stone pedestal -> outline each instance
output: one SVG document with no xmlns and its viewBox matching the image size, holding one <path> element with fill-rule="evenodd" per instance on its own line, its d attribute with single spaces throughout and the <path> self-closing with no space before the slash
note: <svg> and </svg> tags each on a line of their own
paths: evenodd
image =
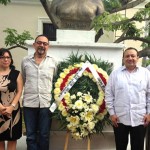
<svg viewBox="0 0 150 150">
<path fill-rule="evenodd" d="M 50 41 L 50 48 L 48 52 L 49 53 L 57 59 L 61 61 L 62 60 L 67 58 L 72 52 L 74 53 L 78 52 L 80 54 L 88 53 L 89 55 L 94 56 L 99 59 L 101 58 L 103 60 L 114 63 L 113 64 L 114 68 L 115 69 L 122 65 L 122 56 L 124 45 L 119 43 L 95 43 L 94 40 L 95 35 L 95 31 L 88 31 L 70 30 L 57 30 L 57 41 Z M 30 54 L 34 53 L 34 50 L 32 46 L 34 40 L 27 40 L 26 43 L 28 46 L 28 54 Z"/>
<path fill-rule="evenodd" d="M 48 52 L 49 53 L 55 57 L 60 61 L 67 58 L 72 52 L 76 54 L 77 51 L 80 55 L 86 53 L 92 56 L 94 56 L 98 59 L 100 59 L 113 63 L 113 65 L 114 69 L 115 69 L 122 65 L 122 55 L 124 46 L 123 44 L 107 43 L 95 43 L 94 40 L 95 35 L 95 31 L 87 31 L 67 30 L 57 30 L 57 41 L 51 41 L 50 44 L 50 48 Z M 91 150 L 115 150 L 114 137 L 113 132 L 111 127 L 107 127 L 104 132 L 104 136 L 100 134 L 98 135 L 93 135 L 91 141 Z M 56 128 L 57 124 L 55 121 L 53 121 L 51 133 L 50 131 L 50 150 L 63 150 L 64 148 L 66 133 L 66 131 L 58 131 L 58 128 Z M 70 137 L 69 141 L 68 150 L 86 150 L 87 148 L 87 140 L 80 141 L 76 141 L 74 140 Z M 28 46 L 28 54 L 30 54 L 34 53 L 34 49 L 33 49 L 32 45 L 34 41 L 26 41 L 26 42 Z"/>
</svg>

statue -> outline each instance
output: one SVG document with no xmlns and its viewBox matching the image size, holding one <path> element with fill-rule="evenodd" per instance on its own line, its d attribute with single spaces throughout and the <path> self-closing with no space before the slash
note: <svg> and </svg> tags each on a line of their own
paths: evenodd
<svg viewBox="0 0 150 150">
<path fill-rule="evenodd" d="M 100 15 L 104 12 L 104 8 L 103 3 L 101 0 L 54 0 L 51 2 L 48 0 L 40 0 L 45 10 L 52 22 L 56 27 L 56 28 L 63 29 L 70 29 L 85 30 L 89 30 L 92 28 L 91 25 L 92 21 L 96 16 Z"/>
</svg>

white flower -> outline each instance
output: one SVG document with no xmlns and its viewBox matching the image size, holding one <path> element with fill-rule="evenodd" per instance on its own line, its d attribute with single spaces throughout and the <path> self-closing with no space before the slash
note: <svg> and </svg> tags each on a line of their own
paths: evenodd
<svg viewBox="0 0 150 150">
<path fill-rule="evenodd" d="M 91 95 L 90 94 L 89 92 L 88 94 L 84 94 L 84 97 L 83 95 L 85 102 L 86 100 L 87 104 L 91 103 L 93 99 Z"/>
<path fill-rule="evenodd" d="M 83 107 L 83 101 L 81 100 L 77 100 L 75 103 L 75 108 L 76 108 L 81 110 Z"/>
<path fill-rule="evenodd" d="M 74 127 L 75 126 L 79 124 L 79 120 L 80 120 L 78 116 L 69 116 L 71 117 L 67 117 L 66 119 L 69 123 L 70 121 L 70 125 L 71 123 Z"/>
<path fill-rule="evenodd" d="M 83 93 L 79 92 L 77 92 L 77 96 L 82 96 Z"/>
<path fill-rule="evenodd" d="M 71 94 L 71 99 L 76 99 L 76 95 L 74 93 L 72 96 Z"/>
<path fill-rule="evenodd" d="M 91 107 L 95 115 L 97 113 L 99 109 L 98 105 L 94 104 L 91 104 Z"/>
<path fill-rule="evenodd" d="M 88 130 L 90 131 L 94 129 L 95 125 L 95 123 L 93 122 L 88 122 Z"/>
<path fill-rule="evenodd" d="M 93 120 L 94 116 L 92 111 L 89 111 L 85 113 L 85 118 L 84 119 L 85 121 L 89 121 Z"/>
<path fill-rule="evenodd" d="M 67 128 L 73 132 L 76 132 L 76 126 L 71 126 L 73 125 L 69 124 L 68 123 Z"/>
</svg>

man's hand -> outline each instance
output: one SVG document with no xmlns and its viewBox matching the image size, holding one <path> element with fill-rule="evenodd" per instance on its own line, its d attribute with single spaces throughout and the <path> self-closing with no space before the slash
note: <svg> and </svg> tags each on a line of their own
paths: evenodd
<svg viewBox="0 0 150 150">
<path fill-rule="evenodd" d="M 150 122 L 150 114 L 146 114 L 144 117 L 143 122 L 144 120 L 144 126 L 148 126 L 148 125 Z"/>
<path fill-rule="evenodd" d="M 110 118 L 114 127 L 118 127 L 118 122 L 119 120 L 117 116 L 115 115 L 111 115 Z"/>
</svg>

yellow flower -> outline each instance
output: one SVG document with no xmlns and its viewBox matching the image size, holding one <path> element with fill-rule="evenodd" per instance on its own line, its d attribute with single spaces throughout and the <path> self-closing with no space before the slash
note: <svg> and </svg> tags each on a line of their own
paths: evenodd
<svg viewBox="0 0 150 150">
<path fill-rule="evenodd" d="M 79 68 L 83 66 L 82 65 L 81 63 L 80 64 L 76 64 L 73 66 Z"/>
<path fill-rule="evenodd" d="M 55 88 L 54 90 L 54 94 L 57 95 L 59 95 L 61 91 L 60 90 L 59 88 Z"/>
<path fill-rule="evenodd" d="M 63 69 L 64 73 L 67 74 L 70 72 L 70 69 L 65 69 L 67 68 Z"/>
<path fill-rule="evenodd" d="M 65 109 L 63 104 L 61 103 L 63 102 L 61 102 L 58 107 L 59 110 L 62 111 Z"/>
<path fill-rule="evenodd" d="M 102 70 L 104 69 L 98 68 L 97 71 L 98 72 L 103 74 L 104 71 Z"/>
<path fill-rule="evenodd" d="M 63 71 L 61 74 L 60 72 L 60 77 L 63 78 L 67 77 L 66 76 L 66 75 Z"/>
<path fill-rule="evenodd" d="M 71 65 L 69 65 L 68 68 L 70 70 L 74 69 L 75 68 Z"/>
<path fill-rule="evenodd" d="M 92 64 L 95 70 L 99 69 L 97 68 L 99 67 L 95 64 Z"/>
<path fill-rule="evenodd" d="M 84 76 L 88 76 L 90 74 L 85 70 L 83 73 Z"/>
<path fill-rule="evenodd" d="M 96 82 L 96 79 L 94 78 L 92 78 L 93 82 Z"/>
<path fill-rule="evenodd" d="M 63 79 L 62 78 L 58 78 L 57 81 L 58 82 L 62 83 L 63 81 Z"/>
<path fill-rule="evenodd" d="M 92 73 L 89 73 L 88 75 L 91 80 L 93 77 L 94 77 Z"/>
<path fill-rule="evenodd" d="M 66 119 L 69 123 L 70 121 L 70 125 L 71 123 L 74 127 L 75 126 L 79 124 L 79 120 L 80 120 L 78 116 L 69 116 L 71 117 L 67 117 Z"/>
<path fill-rule="evenodd" d="M 67 112 L 66 109 L 63 109 L 62 112 L 62 114 L 65 118 L 68 114 Z"/>
<path fill-rule="evenodd" d="M 72 103 L 71 99 L 69 98 L 67 99 L 65 99 L 66 104 L 68 105 Z"/>
<path fill-rule="evenodd" d="M 71 93 L 67 92 L 64 97 L 64 99 L 67 99 L 65 100 L 70 99 L 70 94 Z"/>
<path fill-rule="evenodd" d="M 99 113 L 96 117 L 100 120 L 102 120 L 104 117 L 105 116 L 101 113 Z"/>
<path fill-rule="evenodd" d="M 99 109 L 98 105 L 94 104 L 91 104 L 91 107 L 94 113 L 96 114 L 97 113 Z"/>
<path fill-rule="evenodd" d="M 58 101 L 59 95 L 54 95 L 54 99 L 57 101 Z"/>
<path fill-rule="evenodd" d="M 61 82 L 56 82 L 55 85 L 56 88 L 59 88 L 61 84 Z"/>
</svg>

